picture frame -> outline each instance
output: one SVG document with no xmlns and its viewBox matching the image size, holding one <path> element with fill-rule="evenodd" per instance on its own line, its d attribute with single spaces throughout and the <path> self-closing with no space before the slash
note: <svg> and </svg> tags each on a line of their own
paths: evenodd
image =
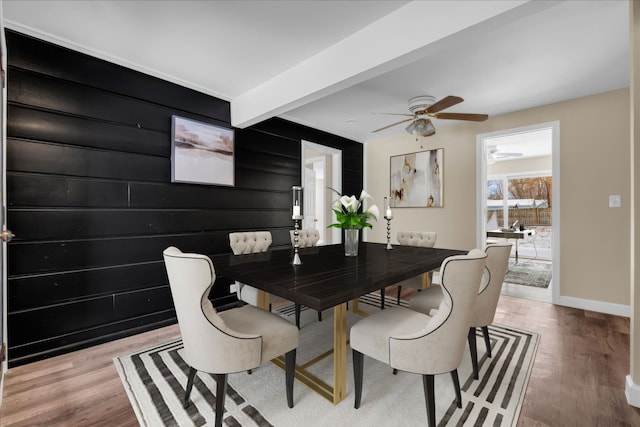
<svg viewBox="0 0 640 427">
<path fill-rule="evenodd" d="M 180 183 L 189 183 L 226 186 L 235 186 L 235 160 L 234 133 L 233 129 L 211 124 L 173 115 L 171 127 L 171 182 Z"/>
<path fill-rule="evenodd" d="M 444 193 L 443 179 L 444 169 L 444 148 L 440 148 L 426 151 L 404 154 L 390 157 L 390 194 L 395 208 L 404 207 L 444 207 L 443 197 Z"/>
</svg>

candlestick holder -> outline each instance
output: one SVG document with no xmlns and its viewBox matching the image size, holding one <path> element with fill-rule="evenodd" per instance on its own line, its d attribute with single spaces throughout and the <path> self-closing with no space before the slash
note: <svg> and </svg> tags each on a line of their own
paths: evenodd
<svg viewBox="0 0 640 427">
<path fill-rule="evenodd" d="M 301 220 L 295 218 L 294 223 L 294 256 L 292 261 L 292 265 L 296 266 L 297 265 L 301 265 L 302 263 L 299 254 L 299 234 L 300 224 Z"/>
<path fill-rule="evenodd" d="M 387 244 L 386 249 L 389 250 L 393 249 L 393 248 L 390 242 L 391 234 L 391 229 L 390 225 L 393 215 L 391 209 L 392 205 L 392 201 L 391 197 L 384 197 L 384 209 L 385 215 L 384 217 L 387 221 Z"/>
<path fill-rule="evenodd" d="M 393 219 L 385 216 L 384 218 L 387 220 L 387 244 L 386 249 L 389 250 L 393 249 L 393 248 L 390 242 L 391 236 L 391 225 L 390 227 L 391 219 Z"/>
<path fill-rule="evenodd" d="M 299 233 L 301 226 L 301 222 L 303 218 L 303 187 L 299 186 L 292 186 L 292 193 L 293 204 L 292 213 L 292 219 L 294 222 L 294 256 L 291 264 L 295 266 L 302 264 L 299 254 Z"/>
</svg>

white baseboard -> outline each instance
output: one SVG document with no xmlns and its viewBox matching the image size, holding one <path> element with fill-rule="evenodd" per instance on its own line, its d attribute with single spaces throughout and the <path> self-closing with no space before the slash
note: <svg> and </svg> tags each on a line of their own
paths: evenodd
<svg viewBox="0 0 640 427">
<path fill-rule="evenodd" d="M 603 313 L 625 317 L 629 318 L 631 314 L 631 310 L 629 305 L 617 304 L 571 297 L 560 296 L 554 303 L 560 305 Z"/>
<path fill-rule="evenodd" d="M 625 393 L 628 403 L 632 406 L 636 407 L 640 407 L 640 385 L 633 382 L 631 375 L 626 375 L 626 382 Z"/>
</svg>

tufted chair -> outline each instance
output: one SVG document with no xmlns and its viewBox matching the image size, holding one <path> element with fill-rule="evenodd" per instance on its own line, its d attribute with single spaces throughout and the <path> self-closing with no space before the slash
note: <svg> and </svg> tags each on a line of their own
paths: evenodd
<svg viewBox="0 0 640 427">
<path fill-rule="evenodd" d="M 508 261 L 512 245 L 508 243 L 496 243 L 488 246 L 485 250 L 487 257 L 485 270 L 479 292 L 468 335 L 468 339 L 473 369 L 474 378 L 479 379 L 476 339 L 476 328 L 480 327 L 483 333 L 488 358 L 491 358 L 491 348 L 488 327 L 493 322 L 503 282 L 508 266 Z M 434 314 L 444 297 L 442 289 L 439 285 L 434 285 L 412 298 L 409 302 L 411 309 L 428 314 Z"/>
<path fill-rule="evenodd" d="M 235 255 L 266 252 L 272 244 L 272 237 L 270 231 L 253 231 L 251 232 L 235 232 L 229 233 L 230 247 Z M 238 299 L 254 306 L 258 305 L 258 290 L 255 288 L 236 281 L 236 291 Z M 275 303 L 278 297 L 271 297 Z"/>
<path fill-rule="evenodd" d="M 229 233 L 230 246 L 235 255 L 266 252 L 272 243 L 272 234 L 268 231 L 254 231 L 252 232 L 235 232 Z M 258 290 L 253 287 L 236 281 L 235 284 L 238 299 L 254 306 L 258 305 Z M 269 308 L 275 302 L 284 301 L 284 299 L 273 295 L 269 295 Z M 300 311 L 300 305 L 296 303 L 295 310 L 296 325 L 299 327 Z"/>
<path fill-rule="evenodd" d="M 298 247 L 301 248 L 313 247 L 316 246 L 320 238 L 320 232 L 314 229 L 306 229 L 304 230 L 299 230 L 298 241 Z M 300 322 L 300 314 L 301 308 L 299 304 L 296 304 L 295 308 L 295 312 L 296 324 L 299 328 Z M 294 230 L 290 230 L 290 235 L 292 247 L 295 243 Z M 318 321 L 322 321 L 322 312 L 318 310 Z"/>
<path fill-rule="evenodd" d="M 350 344 L 352 348 L 355 386 L 355 409 L 359 408 L 361 401 L 363 378 L 363 354 L 390 365 L 394 369 L 422 375 L 427 410 L 428 426 L 435 426 L 434 375 L 449 372 L 454 380 L 458 407 L 462 407 L 461 396 L 457 371 L 462 359 L 470 324 L 485 263 L 486 254 L 477 248 L 464 255 L 448 257 L 441 265 L 442 287 L 445 295 L 436 315 L 432 316 L 402 307 L 395 307 L 377 312 L 355 323 L 350 330 Z M 388 382 L 387 386 L 392 387 L 393 382 Z"/>
<path fill-rule="evenodd" d="M 189 397 L 197 371 L 202 371 L 213 375 L 216 381 L 215 426 L 221 426 L 222 422 L 228 374 L 256 368 L 263 363 L 285 353 L 285 379 L 288 408 L 293 408 L 293 387 L 296 353 L 299 338 L 297 328 L 279 316 L 249 305 L 218 313 L 208 298 L 211 289 L 215 282 L 215 271 L 211 259 L 204 255 L 185 253 L 174 247 L 168 247 L 163 253 L 167 273 L 184 347 L 184 358 L 189 367 L 189 371 L 183 405 L 186 409 L 189 405 Z"/>
<path fill-rule="evenodd" d="M 306 229 L 304 230 L 299 230 L 298 241 L 299 248 L 303 248 L 317 246 L 318 242 L 320 238 L 320 234 L 318 230 L 312 229 Z M 294 244 L 294 230 L 290 230 L 290 235 L 292 247 Z"/>
<path fill-rule="evenodd" d="M 437 232 L 415 232 L 399 231 L 397 234 L 397 239 L 400 245 L 432 248 L 436 244 Z M 424 280 L 423 275 L 418 276 L 407 279 L 397 284 L 397 304 L 400 304 L 400 300 L 401 290 L 403 286 L 407 287 L 412 287 L 420 290 L 423 289 Z M 384 307 L 384 288 L 381 293 L 382 299 L 381 306 Z M 430 284 L 432 277 L 432 272 L 427 272 Z"/>
</svg>

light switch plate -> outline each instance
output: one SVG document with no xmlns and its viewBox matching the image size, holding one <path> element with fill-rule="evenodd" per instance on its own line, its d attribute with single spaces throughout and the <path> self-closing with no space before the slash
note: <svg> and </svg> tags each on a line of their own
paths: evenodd
<svg viewBox="0 0 640 427">
<path fill-rule="evenodd" d="M 621 207 L 621 196 L 619 195 L 610 195 L 609 198 L 609 206 L 610 208 Z"/>
</svg>

